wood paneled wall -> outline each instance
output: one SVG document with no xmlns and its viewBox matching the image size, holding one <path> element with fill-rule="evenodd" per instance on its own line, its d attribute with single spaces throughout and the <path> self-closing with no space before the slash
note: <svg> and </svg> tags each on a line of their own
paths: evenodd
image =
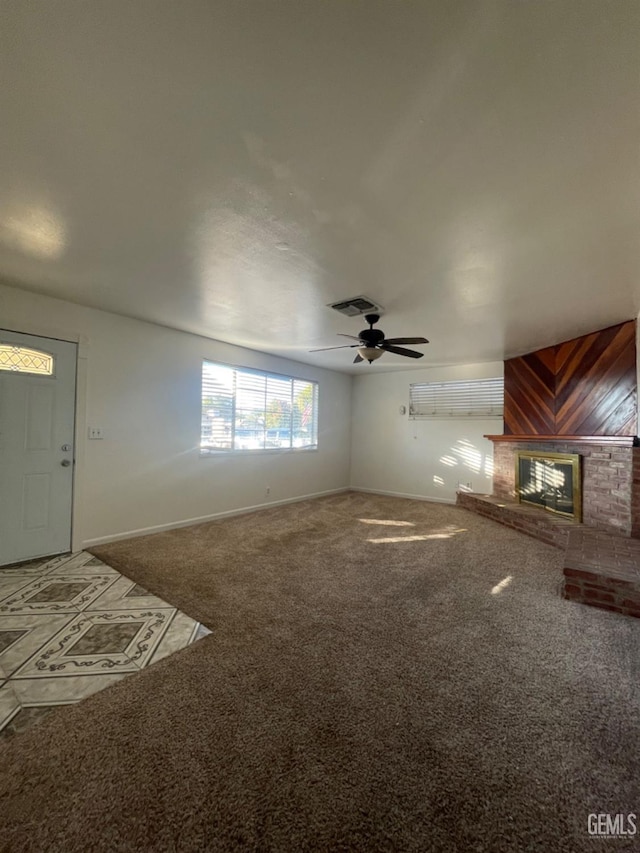
<svg viewBox="0 0 640 853">
<path fill-rule="evenodd" d="M 615 326 L 519 357 L 505 361 L 505 392 L 504 433 L 515 435 L 637 435 L 636 320 Z"/>
</svg>

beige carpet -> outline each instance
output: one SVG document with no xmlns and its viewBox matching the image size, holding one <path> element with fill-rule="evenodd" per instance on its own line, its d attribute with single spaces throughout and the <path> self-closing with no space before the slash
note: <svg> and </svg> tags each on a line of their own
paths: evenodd
<svg viewBox="0 0 640 853">
<path fill-rule="evenodd" d="M 559 597 L 561 552 L 454 507 L 358 494 L 346 494 L 97 548 L 93 552 L 117 569 L 210 627 L 213 635 L 76 706 L 59 709 L 35 727 L 0 744 L 0 849 L 10 851 L 365 851 L 565 851 L 638 849 L 635 840 L 594 841 L 586 833 L 589 812 L 639 812 L 640 701 L 639 697 L 640 621 L 566 602 Z"/>
</svg>

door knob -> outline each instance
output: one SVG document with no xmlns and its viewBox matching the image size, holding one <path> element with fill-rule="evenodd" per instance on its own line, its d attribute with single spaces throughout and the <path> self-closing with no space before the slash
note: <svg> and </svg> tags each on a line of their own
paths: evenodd
<svg viewBox="0 0 640 853">
<path fill-rule="evenodd" d="M 71 464 L 71 460 L 67 459 L 63 459 L 60 464 L 64 467 L 69 467 Z"/>
</svg>

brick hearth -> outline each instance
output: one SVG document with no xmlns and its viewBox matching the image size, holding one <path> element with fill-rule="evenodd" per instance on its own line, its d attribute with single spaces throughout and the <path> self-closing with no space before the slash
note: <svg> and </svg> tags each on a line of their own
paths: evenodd
<svg viewBox="0 0 640 853">
<path fill-rule="evenodd" d="M 564 550 L 563 597 L 569 600 L 640 618 L 640 540 L 604 532 L 530 506 L 492 496 L 459 492 L 457 505 Z"/>
<path fill-rule="evenodd" d="M 640 618 L 640 540 L 628 539 L 583 527 L 570 532 L 568 545 L 565 553 L 563 595 L 567 599 Z"/>
<path fill-rule="evenodd" d="M 563 595 L 566 599 L 640 618 L 640 447 L 633 446 L 630 437 L 603 437 L 599 439 L 583 437 L 486 436 L 494 442 L 494 494 L 488 495 L 459 492 L 457 498 L 458 505 L 559 548 L 565 550 Z M 578 453 L 582 458 L 582 483 L 583 523 L 557 515 L 531 505 L 519 503 L 515 498 L 515 451 L 526 449 L 562 453 Z"/>
<path fill-rule="evenodd" d="M 569 532 L 579 524 L 572 520 L 546 511 L 536 507 L 493 495 L 458 492 L 457 497 L 457 504 L 478 514 L 550 544 L 563 549 L 568 545 Z"/>
</svg>

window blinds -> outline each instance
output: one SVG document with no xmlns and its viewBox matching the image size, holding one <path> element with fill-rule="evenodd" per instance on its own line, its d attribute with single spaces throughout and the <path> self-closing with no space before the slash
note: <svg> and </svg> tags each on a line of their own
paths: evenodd
<svg viewBox="0 0 640 853">
<path fill-rule="evenodd" d="M 502 417 L 504 401 L 504 384 L 503 377 L 477 380 L 440 382 L 428 383 L 416 383 L 410 385 L 410 418 Z"/>
<path fill-rule="evenodd" d="M 244 450 L 286 448 L 313 448 L 317 446 L 317 411 L 318 389 L 317 383 L 258 371 L 221 365 L 204 361 L 202 373 L 202 415 L 201 446 L 203 450 Z"/>
</svg>

